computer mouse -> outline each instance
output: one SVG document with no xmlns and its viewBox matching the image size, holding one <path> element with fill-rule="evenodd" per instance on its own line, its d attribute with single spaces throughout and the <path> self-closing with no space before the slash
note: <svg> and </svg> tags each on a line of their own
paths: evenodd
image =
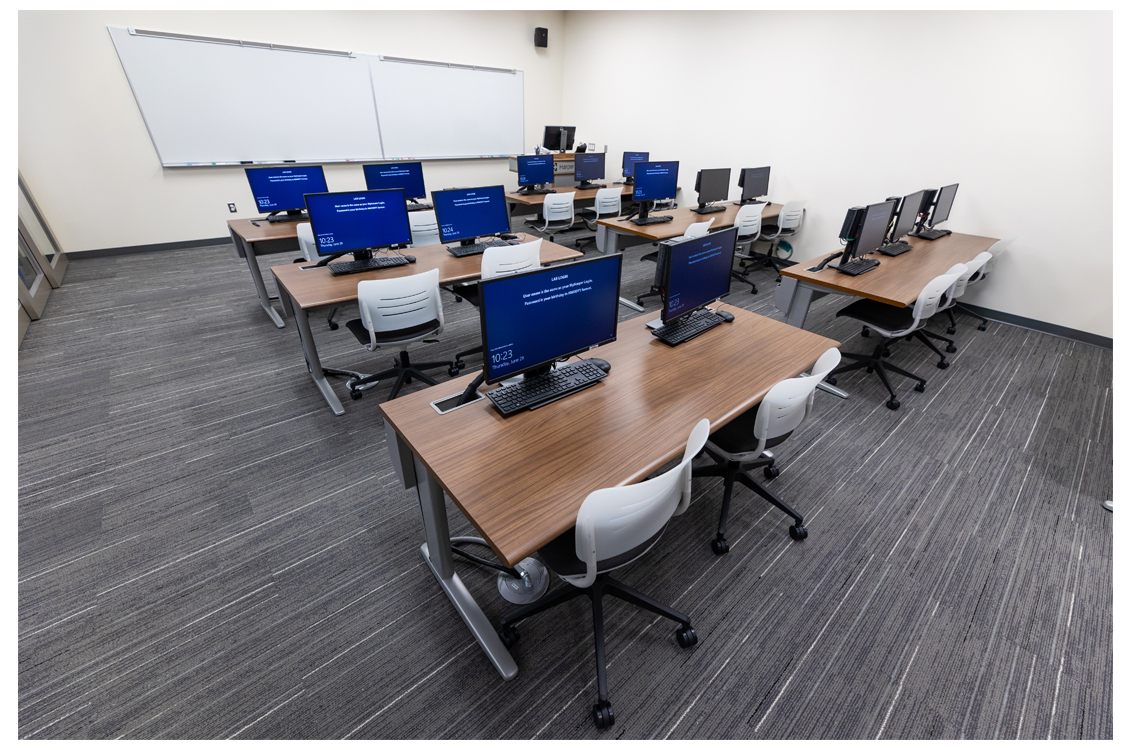
<svg viewBox="0 0 1130 750">
<path fill-rule="evenodd" d="M 417 259 L 416 258 L 415 256 L 411 255 L 404 255 L 403 257 L 410 263 L 415 263 Z"/>
<path fill-rule="evenodd" d="M 517 245 L 522 244 L 520 240 L 515 239 L 513 240 L 508 240 L 507 243 L 509 245 Z"/>
<path fill-rule="evenodd" d="M 734 316 L 732 313 L 725 311 L 716 311 L 715 314 L 719 317 L 725 322 L 729 323 L 734 321 Z"/>
<path fill-rule="evenodd" d="M 606 373 L 611 370 L 611 364 L 605 360 L 597 358 L 587 358 L 588 362 L 596 366 L 602 370 Z"/>
</svg>

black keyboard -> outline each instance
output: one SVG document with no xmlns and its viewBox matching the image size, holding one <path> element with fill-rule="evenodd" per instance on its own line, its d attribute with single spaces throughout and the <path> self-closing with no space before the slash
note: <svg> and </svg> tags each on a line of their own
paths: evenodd
<svg viewBox="0 0 1130 750">
<path fill-rule="evenodd" d="M 510 243 L 502 240 L 492 240 L 486 242 L 467 245 L 458 245 L 448 246 L 447 249 L 451 254 L 457 257 L 464 257 L 472 255 L 482 254 L 488 247 L 499 247 L 506 246 Z"/>
<path fill-rule="evenodd" d="M 838 271 L 852 276 L 856 276 L 869 271 L 880 265 L 880 261 L 868 258 L 857 258 L 845 264 L 841 264 L 835 267 Z"/>
<path fill-rule="evenodd" d="M 603 369 L 585 360 L 566 365 L 562 365 L 544 376 L 528 376 L 519 382 L 486 392 L 486 394 L 503 415 L 510 415 L 524 410 L 538 407 L 594 385 L 607 374 Z"/>
<path fill-rule="evenodd" d="M 904 242 L 896 242 L 879 247 L 878 250 L 881 254 L 888 256 L 896 256 L 911 250 L 912 246 Z"/>
<path fill-rule="evenodd" d="M 356 273 L 383 268 L 393 267 L 410 264 L 409 260 L 403 256 L 378 256 L 365 260 L 358 260 L 343 262 L 336 262 L 328 264 L 333 276 Z"/>
<path fill-rule="evenodd" d="M 411 211 L 432 210 L 434 205 L 425 203 L 408 203 L 407 206 L 408 211 L 413 212 Z"/>
<path fill-rule="evenodd" d="M 645 218 L 632 218 L 631 221 L 638 225 L 647 225 L 670 222 L 674 217 L 670 215 L 663 215 L 659 216 L 649 216 Z"/>
<path fill-rule="evenodd" d="M 604 184 L 589 184 L 585 185 L 581 184 L 574 186 L 579 190 L 599 189 L 603 189 L 608 186 Z"/>
<path fill-rule="evenodd" d="M 950 230 L 933 228 L 920 231 L 916 236 L 923 239 L 930 240 L 935 240 L 941 237 L 951 234 Z"/>
<path fill-rule="evenodd" d="M 556 189 L 527 189 L 523 188 L 518 191 L 518 194 L 523 195 L 542 195 L 547 194 L 556 193 Z"/>
<path fill-rule="evenodd" d="M 694 338 L 720 325 L 724 322 L 722 318 L 710 311 L 700 310 L 653 330 L 652 333 L 663 342 L 673 346 Z"/>
</svg>

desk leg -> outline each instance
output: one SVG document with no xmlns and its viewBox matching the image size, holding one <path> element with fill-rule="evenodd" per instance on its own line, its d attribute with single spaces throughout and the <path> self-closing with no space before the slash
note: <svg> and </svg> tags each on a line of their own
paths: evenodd
<svg viewBox="0 0 1130 750">
<path fill-rule="evenodd" d="M 596 232 L 596 245 L 602 254 L 607 255 L 612 254 L 619 251 L 618 242 L 619 233 L 610 230 L 603 225 L 598 224 Z M 621 296 L 618 303 L 637 312 L 644 312 L 643 307 Z"/>
<path fill-rule="evenodd" d="M 238 253 L 243 255 L 247 263 L 261 306 L 278 328 L 285 328 L 285 323 L 273 307 L 271 303 L 271 298 L 265 286 L 257 260 L 252 246 L 244 241 L 234 230 L 229 230 L 234 244 Z"/>
<path fill-rule="evenodd" d="M 786 323 L 798 328 L 803 328 L 811 303 L 826 295 L 826 292 L 820 292 L 806 284 L 800 284 L 790 278 L 794 285 L 791 297 L 788 301 L 786 319 Z"/>
<path fill-rule="evenodd" d="M 421 545 L 421 553 L 436 579 L 490 661 L 505 681 L 517 676 L 518 668 L 512 656 L 502 643 L 494 628 L 454 570 L 444 496 L 442 489 L 419 458 L 413 455 L 416 482 L 427 543 Z"/>
<path fill-rule="evenodd" d="M 290 306 L 298 329 L 303 351 L 311 377 L 335 415 L 342 415 L 344 410 L 339 400 L 326 379 L 318 355 L 306 313 L 301 307 L 290 300 Z M 285 290 L 280 288 L 281 294 L 286 294 Z"/>
</svg>

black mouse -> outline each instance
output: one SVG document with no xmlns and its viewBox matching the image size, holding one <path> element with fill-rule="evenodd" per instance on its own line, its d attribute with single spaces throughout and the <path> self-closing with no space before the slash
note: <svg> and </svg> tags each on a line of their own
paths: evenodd
<svg viewBox="0 0 1130 750">
<path fill-rule="evenodd" d="M 403 256 L 410 264 L 416 262 L 416 257 L 412 255 L 405 255 Z"/>
<path fill-rule="evenodd" d="M 734 316 L 732 313 L 725 311 L 716 311 L 716 315 L 722 319 L 725 322 L 729 323 L 734 321 Z"/>
<path fill-rule="evenodd" d="M 602 370 L 606 373 L 611 370 L 611 364 L 605 360 L 597 358 L 587 358 L 588 362 L 596 366 Z"/>
</svg>

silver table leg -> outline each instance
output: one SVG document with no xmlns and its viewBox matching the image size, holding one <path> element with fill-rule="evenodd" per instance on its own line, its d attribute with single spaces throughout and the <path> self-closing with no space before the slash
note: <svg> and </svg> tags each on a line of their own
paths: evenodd
<svg viewBox="0 0 1130 750">
<path fill-rule="evenodd" d="M 271 298 L 265 286 L 259 266 L 252 246 L 244 241 L 234 230 L 229 229 L 230 235 L 238 253 L 242 254 L 247 261 L 249 269 L 261 306 L 278 328 L 285 328 L 285 322 L 271 304 Z"/>
<path fill-rule="evenodd" d="M 618 252 L 622 249 L 618 238 L 622 235 L 621 234 L 603 225 L 598 224 L 596 232 L 596 245 L 602 254 L 609 255 Z M 644 312 L 643 307 L 621 296 L 618 301 L 621 305 L 638 312 Z"/>
<path fill-rule="evenodd" d="M 413 457 L 416 481 L 426 539 L 420 550 L 431 571 L 488 658 L 504 680 L 510 680 L 518 674 L 518 667 L 512 656 L 501 641 L 494 628 L 454 570 L 451 548 L 451 542 L 442 488 L 415 454 Z"/>
<path fill-rule="evenodd" d="M 311 377 L 335 415 L 342 415 L 344 411 L 342 405 L 325 377 L 310 328 L 307 314 L 298 304 L 294 304 L 293 300 L 287 300 L 292 312 L 298 329 L 303 351 Z M 280 296 L 288 293 L 280 286 Z"/>
</svg>

